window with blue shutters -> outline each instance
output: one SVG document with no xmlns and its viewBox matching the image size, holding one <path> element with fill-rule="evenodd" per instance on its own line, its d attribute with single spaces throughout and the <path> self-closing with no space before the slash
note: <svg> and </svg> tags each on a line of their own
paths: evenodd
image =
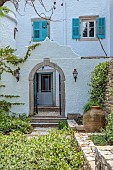
<svg viewBox="0 0 113 170">
<path fill-rule="evenodd" d="M 42 20 L 43 21 L 38 20 L 40 21 L 34 21 L 33 24 L 33 41 L 41 41 L 45 40 L 45 38 L 49 36 L 48 33 L 48 21 Z"/>
<path fill-rule="evenodd" d="M 72 39 L 90 40 L 97 40 L 97 37 L 101 39 L 104 39 L 105 37 L 106 27 L 105 18 L 98 18 L 98 16 L 83 16 L 79 18 L 73 18 L 72 21 Z"/>
<path fill-rule="evenodd" d="M 106 25 L 105 22 L 105 18 L 98 18 L 97 21 L 97 34 L 98 38 L 103 39 L 105 38 L 105 29 Z"/>
</svg>

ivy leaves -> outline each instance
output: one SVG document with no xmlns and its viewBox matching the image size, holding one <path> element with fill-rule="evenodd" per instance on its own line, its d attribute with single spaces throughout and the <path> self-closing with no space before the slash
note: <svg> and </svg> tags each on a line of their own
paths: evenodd
<svg viewBox="0 0 113 170">
<path fill-rule="evenodd" d="M 37 46 L 41 45 L 38 43 L 36 44 L 31 45 L 33 46 L 29 46 L 25 56 L 23 57 L 25 58 L 19 58 L 14 54 L 15 50 L 13 49 L 9 46 L 8 46 L 5 48 L 0 48 L 0 79 L 3 72 L 5 72 L 12 73 L 10 74 L 14 75 L 14 71 L 11 67 L 11 66 L 7 64 L 11 64 L 15 66 L 16 66 L 22 63 L 26 62 L 26 61 L 31 54 L 32 50 L 34 50 Z"/>
<path fill-rule="evenodd" d="M 35 44 L 34 44 L 31 46 L 29 46 L 25 56 L 23 57 L 25 58 L 19 58 L 14 54 L 15 52 L 14 48 L 13 50 L 10 46 L 8 46 L 5 48 L 0 48 L 0 81 L 2 78 L 2 74 L 5 72 L 12 74 L 14 77 L 15 75 L 15 70 L 13 68 L 25 62 L 26 62 L 26 60 L 30 57 L 32 50 L 33 50 L 38 46 L 41 44 L 37 43 Z M 13 103 L 12 105 L 12 103 L 4 101 L 5 100 L 0 101 L 0 105 L 1 109 L 3 109 L 6 113 L 6 109 L 8 113 L 9 112 L 11 107 L 13 104 L 17 105 L 20 105 L 21 103 Z M 0 97 L 10 98 L 14 97 L 18 97 L 19 96 L 10 95 L 4 94 L 6 95 L 0 95 Z M 5 85 L 0 85 L 0 87 L 5 87 Z"/>
<path fill-rule="evenodd" d="M 6 170 L 4 169 L 14 170 L 12 169 L 18 170 L 22 169 L 26 170 L 30 169 L 31 170 L 37 169 L 38 170 L 73 170 L 78 169 L 76 170 L 82 169 L 83 164 L 84 162 L 83 155 L 74 139 L 72 131 L 68 129 L 69 130 L 62 129 L 64 130 L 56 130 L 56 129 L 51 131 L 48 135 L 44 136 L 39 136 L 36 138 L 28 139 L 27 137 L 20 134 L 12 134 L 3 136 L 2 134 L 0 137 L 0 142 L 1 140 L 0 149 L 1 156 L 0 163 L 0 169 Z"/>
<path fill-rule="evenodd" d="M 0 9 L 0 17 L 2 17 L 10 11 L 9 8 L 8 8 L 5 6 L 1 6 Z"/>
<path fill-rule="evenodd" d="M 12 115 L 12 116 L 8 114 L 4 114 L 2 110 L 0 108 L 0 132 L 4 133 L 2 134 L 6 134 L 8 133 L 9 135 L 9 132 L 19 132 L 17 131 L 24 133 L 28 133 L 32 131 L 32 127 L 30 123 L 29 124 L 29 120 L 24 114 L 21 116 L 19 116 L 19 118 L 15 116 L 15 114 Z"/>
<path fill-rule="evenodd" d="M 104 102 L 105 92 L 106 86 L 108 79 L 108 70 L 109 62 L 103 62 L 105 63 L 101 63 L 97 66 L 95 68 L 91 75 L 91 83 L 89 84 L 91 87 L 91 89 L 89 93 L 91 94 L 90 100 L 94 102 L 94 103 L 98 103 L 98 105 L 103 106 Z"/>
<path fill-rule="evenodd" d="M 91 107 L 95 105 L 100 106 L 100 108 L 103 108 L 104 106 L 105 92 L 108 79 L 108 72 L 109 62 L 105 62 L 101 63 L 97 66 L 96 66 L 94 70 L 91 74 L 91 83 L 89 85 L 91 88 L 89 92 L 90 96 L 90 97 L 89 101 L 85 104 L 84 108 L 83 108 L 85 112 L 89 110 Z"/>
</svg>

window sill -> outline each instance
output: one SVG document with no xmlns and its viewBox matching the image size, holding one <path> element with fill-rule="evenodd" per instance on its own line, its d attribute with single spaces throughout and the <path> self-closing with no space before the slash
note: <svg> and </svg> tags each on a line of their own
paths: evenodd
<svg viewBox="0 0 113 170">
<path fill-rule="evenodd" d="M 98 41 L 98 38 L 80 38 L 80 41 Z"/>
</svg>

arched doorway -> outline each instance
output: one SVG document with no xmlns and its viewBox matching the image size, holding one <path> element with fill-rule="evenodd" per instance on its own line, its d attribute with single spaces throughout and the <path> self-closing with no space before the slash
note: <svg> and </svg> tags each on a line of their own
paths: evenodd
<svg viewBox="0 0 113 170">
<path fill-rule="evenodd" d="M 62 70 L 57 64 L 50 62 L 50 59 L 46 58 L 45 60 L 44 58 L 44 61 L 36 65 L 31 71 L 29 77 L 29 92 L 30 106 L 29 111 L 30 109 L 30 115 L 33 115 L 34 113 L 35 106 L 37 105 L 35 98 L 37 98 L 37 96 L 35 96 L 35 94 L 34 90 L 36 90 L 34 86 L 34 81 L 35 79 L 39 80 L 41 77 L 41 81 L 45 81 L 47 82 L 52 86 L 49 82 L 54 79 L 52 77 L 53 73 L 52 72 L 47 74 L 41 74 L 44 72 L 42 71 L 44 67 L 50 67 L 57 71 L 59 74 L 59 83 L 60 83 L 59 87 L 60 91 L 59 89 L 60 98 L 59 96 L 60 100 L 59 99 L 60 103 L 60 112 L 61 116 L 65 116 L 65 76 Z M 51 100 L 48 98 L 51 98 L 51 94 L 49 92 L 47 95 L 46 93 L 48 99 L 50 100 L 46 101 L 43 100 L 43 95 L 42 97 L 42 98 L 39 102 L 42 104 L 44 103 L 45 105 L 48 101 L 51 105 Z M 49 88 L 49 86 L 48 84 L 47 88 Z M 46 88 L 42 86 L 41 88 Z M 42 92 L 40 95 L 42 95 L 43 91 Z M 37 77 L 38 74 L 38 79 Z M 41 86 L 40 84 L 39 86 Z"/>
</svg>

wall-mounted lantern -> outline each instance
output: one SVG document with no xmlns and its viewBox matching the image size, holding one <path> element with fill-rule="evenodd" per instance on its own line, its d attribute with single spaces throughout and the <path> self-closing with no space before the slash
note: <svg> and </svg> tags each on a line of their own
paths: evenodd
<svg viewBox="0 0 113 170">
<path fill-rule="evenodd" d="M 14 72 L 14 76 L 16 77 L 17 81 L 18 82 L 20 78 L 20 68 L 18 67 Z"/>
<path fill-rule="evenodd" d="M 75 68 L 73 72 L 73 76 L 75 80 L 75 83 L 77 78 L 78 73 L 76 69 Z"/>
</svg>

